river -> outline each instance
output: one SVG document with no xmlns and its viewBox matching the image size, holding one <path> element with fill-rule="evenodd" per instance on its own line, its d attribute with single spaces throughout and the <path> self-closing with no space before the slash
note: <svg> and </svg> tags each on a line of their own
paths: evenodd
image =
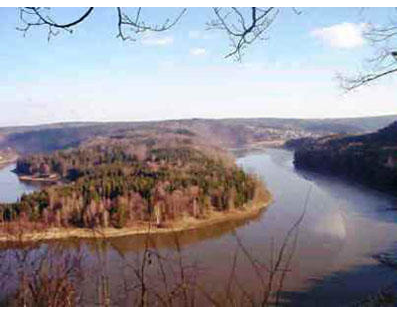
<svg viewBox="0 0 397 314">
<path fill-rule="evenodd" d="M 0 202 L 14 202 L 24 193 L 29 193 L 37 189 L 37 185 L 32 185 L 26 184 L 18 180 L 18 176 L 11 170 L 14 170 L 16 165 L 14 164 L 9 164 L 7 165 L 3 165 L 0 169 Z"/>
<path fill-rule="evenodd" d="M 222 291 L 230 275 L 234 259 L 237 255 L 236 280 L 248 290 L 259 290 L 258 282 L 250 260 L 244 252 L 271 270 L 284 243 L 286 243 L 283 261 L 291 259 L 288 264 L 281 264 L 287 268 L 280 292 L 280 303 L 285 305 L 302 306 L 330 306 L 353 305 L 387 287 L 397 284 L 397 273 L 395 269 L 378 261 L 377 254 L 392 252 L 397 253 L 397 210 L 397 199 L 389 195 L 341 180 L 306 172 L 297 172 L 293 166 L 293 154 L 289 151 L 278 149 L 269 149 L 263 153 L 252 153 L 238 159 L 238 163 L 247 171 L 255 174 L 263 180 L 273 195 L 274 201 L 257 219 L 235 223 L 227 223 L 199 230 L 179 233 L 178 239 L 185 262 L 198 266 L 202 285 L 216 291 Z M 95 268 L 99 260 L 106 262 L 106 284 L 109 301 L 113 305 L 131 305 L 127 279 L 131 275 L 125 266 L 137 260 L 146 242 L 146 236 L 116 238 L 102 243 L 97 251 L 98 244 L 87 240 L 72 240 L 62 241 L 63 250 L 84 252 L 84 270 L 90 274 L 81 285 L 85 292 L 84 305 L 97 305 L 101 294 L 96 274 L 104 269 Z M 0 170 L 0 201 L 11 201 L 16 199 L 20 193 L 29 191 L 33 188 L 19 183 L 10 166 Z M 175 255 L 175 236 L 153 236 L 152 242 L 163 256 Z M 38 252 L 52 243 L 30 249 Z M 198 303 L 206 304 L 205 299 Z M 157 271 L 148 271 L 152 275 Z"/>
</svg>

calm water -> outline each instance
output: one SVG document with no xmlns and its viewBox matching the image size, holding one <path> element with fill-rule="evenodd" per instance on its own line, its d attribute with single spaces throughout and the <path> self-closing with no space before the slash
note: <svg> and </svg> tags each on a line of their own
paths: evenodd
<svg viewBox="0 0 397 314">
<path fill-rule="evenodd" d="M 26 184 L 18 180 L 18 176 L 11 171 L 15 168 L 15 164 L 4 165 L 4 166 L 0 167 L 0 202 L 15 202 L 21 195 L 25 193 L 29 193 L 37 189 L 37 186 Z"/>
<path fill-rule="evenodd" d="M 224 289 L 238 244 L 237 238 L 254 257 L 269 266 L 279 250 L 289 230 L 303 217 L 301 222 L 288 239 L 286 250 L 291 259 L 281 293 L 282 302 L 289 305 L 350 305 L 397 282 L 397 271 L 378 262 L 374 254 L 397 251 L 397 211 L 389 209 L 397 207 L 397 199 L 370 189 L 321 176 L 295 171 L 292 162 L 292 153 L 284 150 L 270 149 L 265 153 L 251 154 L 238 159 L 238 163 L 249 172 L 257 174 L 266 184 L 274 198 L 274 203 L 256 219 L 237 223 L 227 223 L 206 229 L 180 233 L 178 238 L 182 246 L 182 253 L 187 262 L 199 264 L 201 282 L 215 291 Z M 91 274 L 84 282 L 85 304 L 97 304 L 99 294 L 95 266 L 100 259 L 106 261 L 106 265 L 111 305 L 130 305 L 129 294 L 120 292 L 121 287 L 126 286 L 129 273 L 124 265 L 134 262 L 144 246 L 145 237 L 123 237 L 105 242 L 98 251 L 96 244 L 89 241 L 70 240 L 62 242 L 64 249 L 70 251 L 81 249 L 85 255 L 84 269 Z M 14 174 L 10 174 L 11 166 L 0 171 L 0 200 L 11 201 L 28 188 L 18 182 Z M 248 289 L 257 289 L 251 265 L 240 249 L 236 271 L 238 280 Z M 174 236 L 165 235 L 152 238 L 162 255 L 174 254 Z M 32 250 L 40 251 L 46 244 Z"/>
</svg>

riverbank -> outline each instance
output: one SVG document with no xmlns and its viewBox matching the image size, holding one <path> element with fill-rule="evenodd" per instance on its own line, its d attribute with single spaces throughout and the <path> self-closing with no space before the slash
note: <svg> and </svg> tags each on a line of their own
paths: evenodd
<svg viewBox="0 0 397 314">
<path fill-rule="evenodd" d="M 12 156 L 14 157 L 6 158 L 1 158 L 0 161 L 0 167 L 6 166 L 8 165 L 16 162 L 18 158 L 18 156 Z"/>
<path fill-rule="evenodd" d="M 224 212 L 220 212 L 212 211 L 207 217 L 200 219 L 189 217 L 173 222 L 172 221 L 161 227 L 157 227 L 154 223 L 149 224 L 141 222 L 137 225 L 118 229 L 116 228 L 98 228 L 94 229 L 82 228 L 50 228 L 44 231 L 15 232 L 11 233 L 0 232 L 0 242 L 34 242 L 48 240 L 56 240 L 76 238 L 110 238 L 128 236 L 140 235 L 149 233 L 154 234 L 159 234 L 193 230 L 210 226 L 230 221 L 236 221 L 256 218 L 266 208 L 273 202 L 272 194 L 266 189 L 262 189 L 260 197 L 255 201 L 251 201 L 241 209 L 235 209 Z"/>
<path fill-rule="evenodd" d="M 32 182 L 49 183 L 56 183 L 60 181 L 60 179 L 58 175 L 51 175 L 47 177 L 39 177 L 24 175 L 19 175 L 16 171 L 15 173 L 17 174 L 20 181 Z"/>
</svg>

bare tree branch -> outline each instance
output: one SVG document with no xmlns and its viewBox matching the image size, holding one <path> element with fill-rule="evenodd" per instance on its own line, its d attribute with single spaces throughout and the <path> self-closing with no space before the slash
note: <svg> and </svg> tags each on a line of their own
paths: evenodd
<svg viewBox="0 0 397 314">
<path fill-rule="evenodd" d="M 25 35 L 32 27 L 48 27 L 48 40 L 59 34 L 59 30 L 63 30 L 72 33 L 73 31 L 71 28 L 76 26 L 85 21 L 88 16 L 91 15 L 94 9 L 93 7 L 88 8 L 83 15 L 73 21 L 66 23 L 57 23 L 55 20 L 43 11 L 50 8 L 28 7 L 20 8 L 20 21 L 22 22 L 23 26 L 16 28 Z M 138 7 L 135 15 L 131 16 L 125 13 L 121 7 L 116 7 L 118 20 L 117 22 L 118 30 L 117 38 L 121 38 L 123 40 L 131 40 L 135 41 L 135 39 L 130 36 L 125 34 L 127 27 L 130 32 L 137 34 L 149 31 L 154 32 L 160 32 L 168 30 L 177 24 L 188 9 L 182 9 L 175 19 L 167 18 L 162 24 L 156 25 L 147 23 L 141 19 L 141 14 L 142 8 Z"/>
<path fill-rule="evenodd" d="M 232 49 L 224 58 L 234 57 L 237 61 L 241 61 L 244 49 L 258 39 L 265 39 L 262 36 L 272 24 L 279 11 L 273 7 L 265 8 L 254 7 L 250 8 L 248 13 L 246 13 L 241 9 L 233 7 L 229 9 L 225 8 L 213 8 L 216 18 L 211 21 L 207 24 L 208 29 L 220 30 L 225 32 L 228 34 Z"/>
<path fill-rule="evenodd" d="M 351 91 L 358 88 L 359 87 L 366 85 L 372 82 L 390 74 L 397 72 L 397 67 L 390 70 L 384 72 L 371 74 L 359 74 L 358 76 L 354 77 L 347 77 L 341 74 L 337 74 L 337 79 L 339 80 L 341 88 L 346 91 Z"/>
<path fill-rule="evenodd" d="M 94 8 L 90 7 L 81 17 L 76 20 L 66 24 L 59 24 L 55 22 L 53 22 L 48 16 L 47 18 L 43 17 L 40 13 L 40 8 L 30 7 L 25 9 L 30 10 L 31 10 L 39 17 L 40 21 L 44 23 L 53 27 L 60 28 L 68 28 L 76 25 L 80 23 L 86 18 L 90 15 Z"/>
<path fill-rule="evenodd" d="M 207 29 L 223 31 L 229 38 L 231 49 L 224 58 L 234 58 L 240 62 L 245 50 L 256 41 L 266 39 L 265 35 L 279 13 L 279 9 L 272 7 L 262 7 L 240 8 L 233 7 L 229 8 L 212 8 L 216 18 L 207 23 Z M 397 24 L 396 20 L 391 19 L 387 24 L 379 26 L 367 23 L 362 36 L 377 49 L 373 56 L 365 60 L 370 67 L 361 74 L 353 76 L 337 75 L 340 85 L 346 92 L 368 84 L 397 71 Z M 148 23 L 142 19 L 142 7 L 136 8 L 135 14 L 127 14 L 122 7 L 117 7 L 117 37 L 124 41 L 128 40 L 135 41 L 138 34 L 146 32 L 160 32 L 169 30 L 178 23 L 187 10 L 183 8 L 174 19 L 168 18 L 160 24 Z M 79 25 L 89 17 L 94 11 L 93 7 L 88 8 L 81 16 L 67 23 L 58 23 L 46 12 L 50 8 L 30 7 L 20 8 L 20 20 L 23 25 L 16 28 L 25 35 L 32 27 L 46 27 L 48 31 L 48 40 L 57 35 L 62 31 L 73 32 L 73 28 Z M 299 16 L 302 12 L 292 7 L 293 12 Z M 393 10 L 394 15 L 397 10 Z"/>
<path fill-rule="evenodd" d="M 374 49 L 373 55 L 365 60 L 366 70 L 353 76 L 349 76 L 338 73 L 336 77 L 340 84 L 340 87 L 347 92 L 351 91 L 374 82 L 382 78 L 397 72 L 397 22 L 396 20 L 390 20 L 388 24 L 379 26 L 367 23 L 363 33 L 363 35 L 366 40 Z"/>
<path fill-rule="evenodd" d="M 59 32 L 53 29 L 61 29 L 66 31 L 72 33 L 71 27 L 75 26 L 81 23 L 92 13 L 94 8 L 90 7 L 84 14 L 77 19 L 65 24 L 60 24 L 54 21 L 50 16 L 42 14 L 42 8 L 34 7 L 27 7 L 23 8 L 20 8 L 20 19 L 24 26 L 15 28 L 20 31 L 25 35 L 29 31 L 31 27 L 40 26 L 48 26 L 48 40 L 50 40 L 52 36 L 55 36 L 59 34 Z"/>
<path fill-rule="evenodd" d="M 162 24 L 158 25 L 152 25 L 148 24 L 144 21 L 141 20 L 141 12 L 142 8 L 138 8 L 136 13 L 134 17 L 123 13 L 122 8 L 118 7 L 117 9 L 118 15 L 118 33 L 117 37 L 123 40 L 136 40 L 124 34 L 124 27 L 128 27 L 130 31 L 131 31 L 137 34 L 150 31 L 151 32 L 162 32 L 170 29 L 178 23 L 187 10 L 186 8 L 181 10 L 181 11 L 176 18 L 172 19 L 167 18 Z"/>
</svg>

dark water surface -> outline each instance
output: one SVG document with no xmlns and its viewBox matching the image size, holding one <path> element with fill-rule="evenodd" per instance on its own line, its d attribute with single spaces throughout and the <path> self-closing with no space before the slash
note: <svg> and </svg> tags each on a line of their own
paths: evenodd
<svg viewBox="0 0 397 314">
<path fill-rule="evenodd" d="M 397 212 L 389 209 L 397 207 L 397 199 L 376 191 L 339 180 L 297 171 L 293 168 L 291 151 L 270 149 L 264 153 L 250 154 L 238 159 L 238 163 L 247 171 L 258 175 L 266 184 L 274 199 L 274 203 L 255 220 L 227 223 L 199 230 L 179 233 L 178 240 L 182 248 L 182 253 L 187 262 L 195 262 L 200 270 L 200 279 L 204 286 L 221 291 L 230 275 L 234 255 L 241 242 L 246 251 L 266 265 L 270 265 L 292 227 L 303 217 L 286 243 L 286 256 L 292 256 L 282 288 L 281 301 L 287 305 L 351 305 L 397 282 L 397 270 L 379 262 L 374 256 L 386 252 L 397 252 Z M 126 287 L 129 274 L 124 265 L 137 259 L 145 244 L 146 236 L 111 239 L 101 244 L 98 251 L 98 243 L 87 240 L 70 240 L 61 242 L 64 250 L 82 250 L 85 256 L 84 269 L 89 275 L 82 286 L 86 293 L 85 304 L 98 304 L 99 286 L 95 265 L 98 260 L 106 260 L 107 284 L 112 305 L 131 305 L 127 292 L 119 292 Z M 9 167 L 0 171 L 0 201 L 12 201 L 27 187 L 17 182 Z M 251 264 L 240 250 L 236 271 L 239 282 L 250 290 L 259 289 Z M 153 236 L 153 241 L 163 255 L 175 254 L 175 235 Z M 41 250 L 49 244 L 43 244 L 31 250 Z"/>
</svg>

